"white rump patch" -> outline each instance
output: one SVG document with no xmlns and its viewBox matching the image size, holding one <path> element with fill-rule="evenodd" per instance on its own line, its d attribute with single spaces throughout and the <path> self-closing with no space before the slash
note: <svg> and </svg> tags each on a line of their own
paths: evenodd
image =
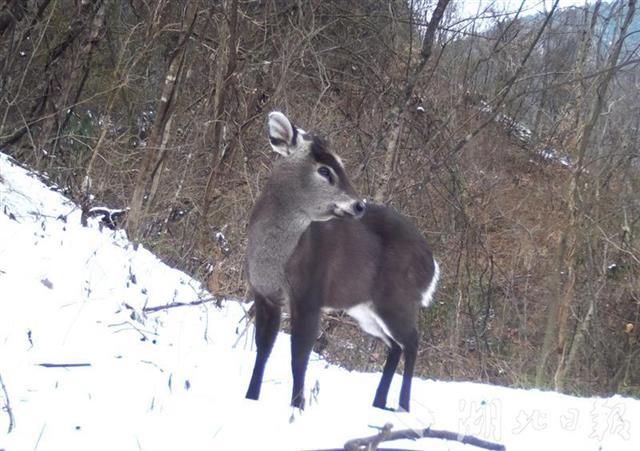
<svg viewBox="0 0 640 451">
<path fill-rule="evenodd" d="M 357 321 L 360 327 L 366 332 L 371 335 L 379 338 L 383 340 L 387 346 L 391 347 L 390 338 L 393 338 L 387 326 L 377 314 L 373 308 L 373 304 L 370 302 L 365 302 L 346 310 L 346 313 Z"/>
<path fill-rule="evenodd" d="M 434 260 L 434 272 L 433 277 L 428 287 L 422 294 L 421 303 L 424 307 L 428 307 L 432 301 L 435 291 L 440 275 L 440 271 L 438 263 Z"/>
</svg>

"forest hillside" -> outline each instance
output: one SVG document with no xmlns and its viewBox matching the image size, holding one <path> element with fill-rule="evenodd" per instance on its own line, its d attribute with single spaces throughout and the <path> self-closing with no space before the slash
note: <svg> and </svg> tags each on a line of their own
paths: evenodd
<svg viewBox="0 0 640 451">
<path fill-rule="evenodd" d="M 206 1 L 6 0 L 0 6 L 0 150 L 52 180 L 83 209 L 83 221 L 99 206 L 120 210 L 107 225 L 126 229 L 129 238 L 154 251 L 164 262 L 193 276 L 220 297 L 246 298 L 243 264 L 248 214 L 274 162 L 265 131 L 266 113 L 280 109 L 303 128 L 323 135 L 342 158 L 357 189 L 366 197 L 392 205 L 411 219 L 427 237 L 443 272 L 434 307 L 421 312 L 421 344 L 416 373 L 438 379 L 484 381 L 518 387 L 551 388 L 572 394 L 621 394 L 640 397 L 640 56 L 640 22 L 635 0 L 590 2 L 587 6 L 560 8 L 557 0 L 535 10 L 528 1 L 514 2 L 512 10 L 479 7 L 473 18 L 463 14 L 459 2 L 444 0 Z M 351 318 L 333 313 L 324 320 L 316 351 L 349 369 L 379 369 L 386 354 L 382 344 L 362 334 Z"/>
</svg>

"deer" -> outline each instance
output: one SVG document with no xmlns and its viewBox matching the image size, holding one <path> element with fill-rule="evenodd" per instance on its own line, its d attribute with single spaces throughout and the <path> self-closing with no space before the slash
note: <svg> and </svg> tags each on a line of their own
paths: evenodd
<svg viewBox="0 0 640 451">
<path fill-rule="evenodd" d="M 367 333 L 381 340 L 389 348 L 386 360 L 372 406 L 388 410 L 387 398 L 392 379 L 403 353 L 404 365 L 399 403 L 400 411 L 409 411 L 411 386 L 418 349 L 417 317 L 420 306 L 430 306 L 441 271 L 425 239 L 409 220 L 388 206 L 365 201 L 355 191 L 346 173 L 340 157 L 332 152 L 323 138 L 298 128 L 282 113 L 276 111 L 268 114 L 267 131 L 272 150 L 280 154 L 262 191 L 255 203 L 248 222 L 245 272 L 254 301 L 256 357 L 246 399 L 259 400 L 264 370 L 279 330 L 282 308 L 289 307 L 291 334 L 291 365 L 293 380 L 291 405 L 302 410 L 305 406 L 304 383 L 308 362 L 319 328 L 322 311 L 345 311 Z"/>
</svg>

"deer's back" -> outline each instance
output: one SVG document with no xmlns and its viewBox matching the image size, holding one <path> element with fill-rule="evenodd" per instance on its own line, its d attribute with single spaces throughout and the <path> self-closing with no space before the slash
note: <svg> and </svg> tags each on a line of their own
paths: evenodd
<svg viewBox="0 0 640 451">
<path fill-rule="evenodd" d="M 296 248 L 287 265 L 286 272 L 294 296 L 317 299 L 323 307 L 347 309 L 361 303 L 370 301 L 382 308 L 391 299 L 402 299 L 417 306 L 421 295 L 428 286 L 433 276 L 434 264 L 432 254 L 422 234 L 407 220 L 390 207 L 368 203 L 364 216 L 359 219 L 348 218 L 312 223 L 301 237 Z"/>
</svg>

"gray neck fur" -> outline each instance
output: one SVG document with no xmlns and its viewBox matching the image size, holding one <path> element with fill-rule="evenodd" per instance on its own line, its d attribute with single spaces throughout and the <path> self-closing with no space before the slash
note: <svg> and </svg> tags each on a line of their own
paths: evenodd
<svg viewBox="0 0 640 451">
<path fill-rule="evenodd" d="M 296 157 L 277 162 L 269 180 L 255 206 L 250 219 L 248 229 L 247 262 L 247 274 L 252 289 L 272 302 L 285 303 L 289 289 L 285 274 L 285 266 L 297 246 L 300 237 L 311 223 L 309 216 L 305 213 L 303 201 L 299 193 L 303 192 L 303 176 L 297 168 L 300 164 Z"/>
</svg>

